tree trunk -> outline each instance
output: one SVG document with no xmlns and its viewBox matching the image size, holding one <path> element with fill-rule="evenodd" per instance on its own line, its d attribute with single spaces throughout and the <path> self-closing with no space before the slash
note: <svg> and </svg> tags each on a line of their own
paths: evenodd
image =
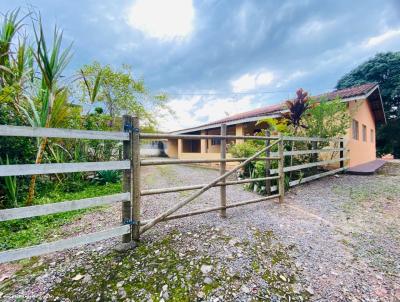
<svg viewBox="0 0 400 302">
<path fill-rule="evenodd" d="M 32 175 L 31 177 L 28 195 L 26 203 L 26 206 L 28 206 L 32 205 L 33 200 L 35 192 L 35 187 L 37 175 Z M 36 158 L 35 163 L 36 164 L 40 164 L 43 158 L 43 156 L 45 149 L 47 145 L 48 139 L 46 136 L 42 141 L 39 147 Z"/>
</svg>

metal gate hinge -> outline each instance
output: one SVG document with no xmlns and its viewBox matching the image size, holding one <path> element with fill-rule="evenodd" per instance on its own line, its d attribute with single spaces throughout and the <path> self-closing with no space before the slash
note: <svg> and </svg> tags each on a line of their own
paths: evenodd
<svg viewBox="0 0 400 302">
<path fill-rule="evenodd" d="M 126 225 L 139 225 L 140 223 L 140 221 L 138 221 L 132 220 L 128 218 L 124 218 L 123 220 L 123 224 Z"/>
<path fill-rule="evenodd" d="M 140 131 L 140 129 L 132 126 L 133 125 L 125 124 L 124 127 L 124 131 L 126 132 L 130 131 L 129 132 L 139 133 Z"/>
</svg>

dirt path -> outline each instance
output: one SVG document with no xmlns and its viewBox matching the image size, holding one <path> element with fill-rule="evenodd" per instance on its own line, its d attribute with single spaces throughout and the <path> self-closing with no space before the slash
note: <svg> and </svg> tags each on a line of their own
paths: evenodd
<svg viewBox="0 0 400 302">
<path fill-rule="evenodd" d="M 170 300 L 175 301 L 189 300 L 210 301 L 301 301 L 309 299 L 313 301 L 400 301 L 400 177 L 370 176 L 366 177 L 342 175 L 338 177 L 330 177 L 295 188 L 287 195 L 285 205 L 271 201 L 228 210 L 228 218 L 222 220 L 217 213 L 210 213 L 160 224 L 144 235 L 142 246 L 134 251 L 117 253 L 112 250 L 119 240 L 111 240 L 88 246 L 82 250 L 76 249 L 32 260 L 24 269 L 0 285 L 0 295 L 4 301 L 14 301 L 19 297 L 29 300 L 92 301 Z M 148 168 L 143 171 L 143 181 L 148 189 L 206 182 L 217 175 L 217 171 L 185 166 L 160 166 Z M 89 214 L 79 221 L 64 227 L 59 237 L 95 231 L 120 221 L 120 207 L 116 206 L 98 212 Z M 143 198 L 143 213 L 144 219 L 153 217 L 188 195 L 190 191 L 163 195 L 154 195 Z M 215 187 L 181 211 L 218 205 L 219 189 Z M 229 186 L 227 195 L 230 203 L 253 198 L 258 195 L 243 190 L 241 186 Z"/>
</svg>

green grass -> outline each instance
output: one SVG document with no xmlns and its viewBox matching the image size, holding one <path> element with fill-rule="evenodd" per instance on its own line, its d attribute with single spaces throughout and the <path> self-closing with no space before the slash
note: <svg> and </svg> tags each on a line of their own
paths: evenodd
<svg viewBox="0 0 400 302">
<path fill-rule="evenodd" d="M 87 209 L 43 216 L 39 217 L 0 222 L 0 251 L 24 247 L 41 243 L 45 241 L 59 230 L 63 225 L 81 217 L 85 213 L 95 209 Z M 101 185 L 87 183 L 79 192 L 63 192 L 56 189 L 49 191 L 43 196 L 36 198 L 34 204 L 44 204 L 63 201 L 81 199 L 117 193 L 121 192 L 121 183 L 112 183 Z"/>
</svg>

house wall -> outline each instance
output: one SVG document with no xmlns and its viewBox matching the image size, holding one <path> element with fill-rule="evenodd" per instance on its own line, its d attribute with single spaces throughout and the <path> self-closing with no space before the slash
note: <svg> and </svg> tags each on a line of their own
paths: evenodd
<svg viewBox="0 0 400 302">
<path fill-rule="evenodd" d="M 235 133 L 236 136 L 241 136 L 245 135 L 244 130 L 245 132 L 244 125 L 242 124 L 237 124 L 235 130 L 236 130 Z M 236 144 L 242 143 L 245 141 L 242 139 L 236 139 Z"/>
<path fill-rule="evenodd" d="M 349 149 L 348 156 L 350 159 L 349 165 L 350 167 L 367 162 L 371 161 L 376 159 L 376 131 L 374 117 L 368 101 L 366 100 L 359 100 L 355 101 L 348 102 L 348 108 L 352 119 L 357 120 L 359 124 L 358 135 L 358 140 L 353 138 L 352 127 L 352 121 L 347 132 L 346 138 L 348 142 L 347 148 Z M 363 125 L 365 125 L 367 130 L 366 133 L 366 141 L 363 141 Z M 371 130 L 373 130 L 373 139 L 371 142 Z"/>
<path fill-rule="evenodd" d="M 207 139 L 207 145 L 206 152 L 209 153 L 220 153 L 220 144 L 212 145 L 212 139 Z M 220 135 L 220 129 L 216 128 L 217 129 L 213 129 L 207 130 L 207 135 Z"/>
<path fill-rule="evenodd" d="M 376 159 L 376 133 L 375 122 L 371 108 L 367 99 L 348 102 L 348 109 L 352 118 L 358 121 L 359 125 L 359 131 L 358 140 L 354 139 L 353 136 L 351 123 L 346 135 L 347 148 L 349 151 L 345 156 L 350 158 L 348 165 L 351 167 L 360 164 Z M 168 140 L 168 155 L 173 158 L 188 159 L 218 159 L 220 155 L 220 144 L 212 145 L 211 139 L 205 140 L 201 140 L 199 151 L 202 152 L 194 153 L 182 152 L 182 140 Z M 229 125 L 227 131 L 229 135 L 235 135 L 240 136 L 247 135 L 251 135 L 256 127 L 254 122 L 246 124 Z M 202 130 L 200 134 L 215 135 L 220 135 L 220 128 Z M 328 159 L 332 158 L 332 154 L 319 153 L 320 160 Z M 363 125 L 366 125 L 366 141 L 363 141 L 363 132 L 362 134 Z M 236 139 L 236 144 L 245 142 L 243 139 Z M 234 140 L 228 140 L 227 144 L 234 143 Z M 371 129 L 373 132 L 373 139 L 371 142 Z M 228 153 L 227 158 L 232 157 Z"/>
<path fill-rule="evenodd" d="M 178 140 L 176 139 L 168 139 L 167 145 L 167 149 L 166 151 L 167 155 L 171 158 L 178 158 Z"/>
</svg>

